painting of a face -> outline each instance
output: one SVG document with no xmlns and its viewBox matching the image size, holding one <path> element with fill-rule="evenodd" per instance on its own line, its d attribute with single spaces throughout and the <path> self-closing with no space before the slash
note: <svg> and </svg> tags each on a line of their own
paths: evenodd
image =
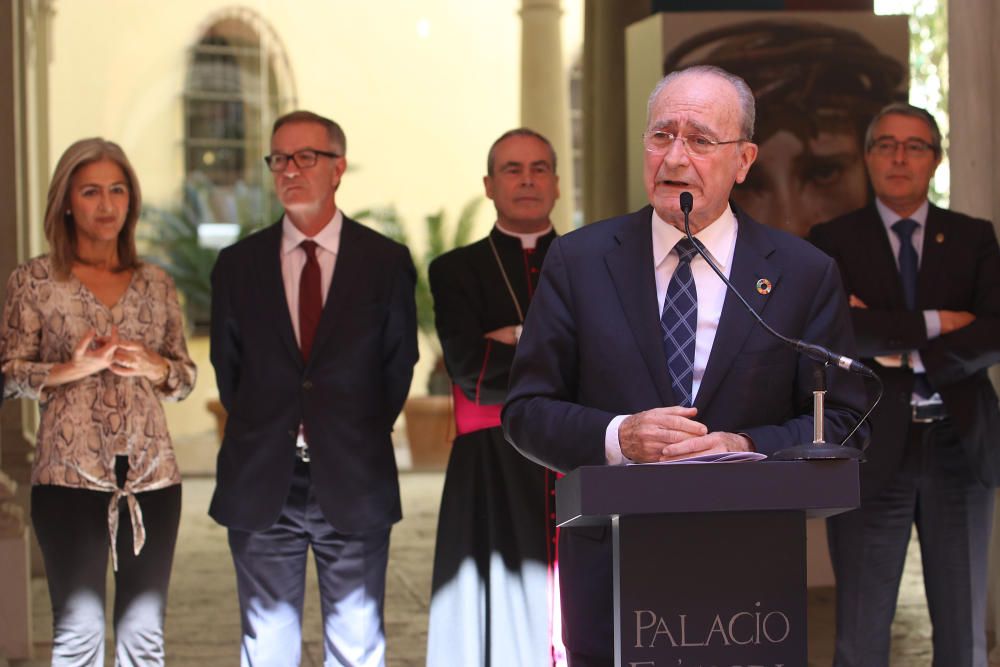
<svg viewBox="0 0 1000 667">
<path fill-rule="evenodd" d="M 760 151 L 744 182 L 734 188 L 732 199 L 757 221 L 804 237 L 812 226 L 866 205 L 871 195 L 863 147 L 863 132 L 876 112 L 888 103 L 906 98 L 908 37 L 905 20 L 854 12 L 736 13 L 684 14 L 686 21 L 671 22 L 675 41 L 667 40 L 663 74 L 697 64 L 716 65 L 744 79 L 755 95 L 756 119 L 753 139 Z"/>
<path fill-rule="evenodd" d="M 733 200 L 757 219 L 800 236 L 805 236 L 812 226 L 864 206 L 868 197 L 868 184 L 862 148 L 855 132 L 821 132 L 817 137 L 804 139 L 782 129 L 760 144 L 757 161 L 752 167 L 745 182 L 733 191 Z"/>
</svg>

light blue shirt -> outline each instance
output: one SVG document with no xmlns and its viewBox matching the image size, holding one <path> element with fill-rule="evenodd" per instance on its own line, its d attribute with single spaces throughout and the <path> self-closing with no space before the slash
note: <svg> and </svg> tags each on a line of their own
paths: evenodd
<svg viewBox="0 0 1000 667">
<path fill-rule="evenodd" d="M 899 270 L 899 252 L 901 244 L 899 237 L 891 227 L 902 218 L 877 198 L 875 204 L 884 225 L 897 267 Z M 916 251 L 919 267 L 922 257 L 926 227 L 926 221 L 929 208 L 929 203 L 925 200 L 921 206 L 908 218 L 918 223 L 911 238 Z M 924 310 L 923 314 L 928 341 L 937 337 L 941 334 L 940 316 L 937 310 Z M 915 373 L 924 373 L 925 369 L 918 351 L 910 351 L 910 365 Z"/>
</svg>

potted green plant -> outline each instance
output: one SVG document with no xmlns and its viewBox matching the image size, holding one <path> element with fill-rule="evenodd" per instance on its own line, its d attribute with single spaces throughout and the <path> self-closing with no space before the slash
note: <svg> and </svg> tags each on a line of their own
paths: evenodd
<svg viewBox="0 0 1000 667">
<path fill-rule="evenodd" d="M 225 196 L 227 216 L 235 218 L 228 223 L 236 228 L 227 242 L 215 243 L 207 241 L 200 230 L 205 225 L 219 222 L 208 203 L 218 191 L 196 178 L 190 178 L 183 186 L 182 202 L 174 208 L 147 206 L 143 209 L 141 238 L 150 250 L 146 259 L 163 267 L 173 279 L 182 298 L 188 325 L 196 335 L 207 333 L 210 321 L 211 301 L 211 272 L 221 246 L 234 242 L 269 223 L 271 211 L 280 210 L 272 194 L 268 195 L 259 188 L 242 185 L 228 190 Z"/>
<path fill-rule="evenodd" d="M 172 277 L 181 296 L 187 325 L 194 335 L 208 334 L 211 314 L 211 272 L 221 247 L 233 242 L 270 223 L 279 207 L 273 192 L 241 184 L 227 188 L 216 188 L 203 177 L 195 173 L 184 184 L 181 204 L 171 208 L 152 206 L 144 206 L 140 237 L 146 246 L 148 260 L 161 266 Z M 202 226 L 226 219 L 233 220 L 228 238 L 208 240 L 199 232 Z M 226 411 L 217 399 L 210 399 L 205 406 L 215 419 L 217 435 L 220 443 L 225 429 Z"/>
</svg>

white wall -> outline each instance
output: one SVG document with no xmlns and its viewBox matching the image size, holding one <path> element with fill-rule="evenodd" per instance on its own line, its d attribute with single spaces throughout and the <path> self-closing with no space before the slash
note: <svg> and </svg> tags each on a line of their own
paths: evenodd
<svg viewBox="0 0 1000 667">
<path fill-rule="evenodd" d="M 452 220 L 471 197 L 481 194 L 487 148 L 500 133 L 519 124 L 520 0 L 245 0 L 237 5 L 228 0 L 56 0 L 50 69 L 50 170 L 67 145 L 82 137 L 100 135 L 121 143 L 137 170 L 146 203 L 165 206 L 176 200 L 183 177 L 183 93 L 189 49 L 219 16 L 240 11 L 261 19 L 285 49 L 299 106 L 336 119 L 347 132 L 349 171 L 338 193 L 338 203 L 348 214 L 372 206 L 395 204 L 417 242 L 423 238 L 419 224 L 425 215 L 444 207 Z M 183 404 L 167 406 L 173 434 L 181 436 L 211 429 L 211 421 L 203 409 L 204 398 L 214 394 L 214 379 L 204 345 L 193 345 L 201 371 L 196 395 Z M 582 40 L 582 0 L 563 0 L 563 50 L 566 69 L 579 54 Z M 432 354 L 424 349 L 412 393 L 424 393 L 425 377 Z M 488 201 L 480 208 L 479 229 L 484 234 L 494 218 Z"/>
<path fill-rule="evenodd" d="M 443 206 L 455 214 L 467 199 L 482 192 L 481 180 L 488 146 L 499 133 L 518 124 L 520 29 L 517 0 L 391 0 L 359 2 L 352 0 L 250 0 L 240 3 L 268 23 L 284 45 L 296 85 L 298 105 L 334 118 L 346 129 L 351 170 L 337 198 L 347 213 L 375 204 L 396 203 L 406 220 L 414 221 Z M 134 163 L 149 203 L 167 203 L 176 196 L 183 173 L 182 100 L 187 51 L 214 16 L 233 7 L 231 0 L 57 0 L 51 66 L 51 164 L 74 139 L 100 134 L 120 142 Z M 582 35 L 582 8 L 579 0 L 564 0 L 566 64 L 579 52 Z"/>
</svg>

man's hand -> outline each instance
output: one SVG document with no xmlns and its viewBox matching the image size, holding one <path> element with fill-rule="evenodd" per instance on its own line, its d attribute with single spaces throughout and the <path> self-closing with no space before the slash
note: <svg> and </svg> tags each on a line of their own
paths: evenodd
<svg viewBox="0 0 1000 667">
<path fill-rule="evenodd" d="M 666 446 L 662 450 L 659 461 L 669 461 L 707 454 L 716 453 L 754 451 L 751 440 L 742 435 L 718 431 L 699 437 L 692 438 Z"/>
<path fill-rule="evenodd" d="M 867 305 L 859 298 L 855 294 L 850 294 L 848 298 L 849 304 L 850 307 L 855 308 L 866 309 Z"/>
<path fill-rule="evenodd" d="M 510 326 L 502 327 L 484 334 L 484 338 L 492 339 L 505 344 L 513 346 L 517 344 L 517 326 L 512 325 Z"/>
<path fill-rule="evenodd" d="M 637 413 L 629 416 L 619 426 L 619 445 L 624 456 L 634 462 L 650 462 L 662 460 L 665 447 L 686 440 L 706 435 L 708 431 L 705 425 L 692 419 L 697 415 L 697 409 L 670 406 Z"/>
<path fill-rule="evenodd" d="M 883 367 L 890 368 L 899 368 L 903 366 L 903 353 L 898 354 L 877 356 L 873 358 L 877 363 Z"/>
<path fill-rule="evenodd" d="M 969 325 L 977 318 L 971 312 L 963 311 L 938 310 L 940 320 L 941 330 L 941 334 L 946 334 Z"/>
</svg>

